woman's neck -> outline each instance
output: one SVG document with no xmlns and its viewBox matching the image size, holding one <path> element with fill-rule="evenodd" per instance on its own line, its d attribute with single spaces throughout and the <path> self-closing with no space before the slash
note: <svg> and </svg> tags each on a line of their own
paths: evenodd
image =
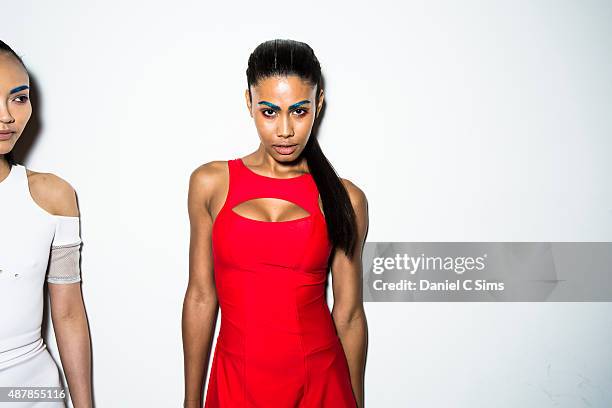
<svg viewBox="0 0 612 408">
<path fill-rule="evenodd" d="M 4 155 L 0 155 L 0 180 L 3 180 L 9 175 L 10 171 L 10 166 Z"/>
</svg>

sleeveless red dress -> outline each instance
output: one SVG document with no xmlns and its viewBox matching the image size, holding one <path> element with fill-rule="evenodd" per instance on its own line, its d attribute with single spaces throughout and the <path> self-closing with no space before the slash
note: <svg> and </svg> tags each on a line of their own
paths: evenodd
<svg viewBox="0 0 612 408">
<path fill-rule="evenodd" d="M 356 408 L 356 402 L 352 390 L 347 360 L 332 320 L 325 296 L 325 289 L 331 245 L 328 239 L 325 219 L 319 208 L 317 186 L 310 174 L 284 179 L 267 177 L 253 172 L 239 159 L 229 160 L 229 193 L 212 226 L 212 246 L 216 287 L 221 313 L 221 326 L 214 353 L 204 408 Z M 245 201 L 265 197 L 287 200 L 305 209 L 310 214 L 304 218 L 275 222 L 261 221 L 239 215 L 232 208 Z"/>
</svg>

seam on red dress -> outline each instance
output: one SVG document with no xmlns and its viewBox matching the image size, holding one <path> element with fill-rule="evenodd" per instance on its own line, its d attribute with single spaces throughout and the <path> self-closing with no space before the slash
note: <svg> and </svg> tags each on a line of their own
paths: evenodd
<svg viewBox="0 0 612 408">
<path fill-rule="evenodd" d="M 298 323 L 299 331 L 298 338 L 302 355 L 304 367 L 304 385 L 302 401 L 306 400 L 308 393 L 308 389 L 309 375 L 306 354 L 304 348 L 302 336 L 302 327 L 299 315 L 299 311 L 297 299 L 297 286 L 294 286 L 294 302 L 295 306 L 296 318 Z"/>
</svg>

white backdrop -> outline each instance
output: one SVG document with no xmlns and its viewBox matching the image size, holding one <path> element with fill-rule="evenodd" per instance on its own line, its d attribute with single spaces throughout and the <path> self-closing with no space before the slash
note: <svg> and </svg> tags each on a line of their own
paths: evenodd
<svg viewBox="0 0 612 408">
<path fill-rule="evenodd" d="M 0 36 L 22 55 L 36 81 L 41 129 L 24 164 L 35 170 L 56 172 L 77 188 L 82 215 L 83 289 L 92 332 L 95 396 L 98 407 L 176 407 L 182 404 L 183 381 L 180 315 L 188 274 L 188 223 L 186 197 L 190 172 L 203 162 L 243 156 L 257 148 L 258 136 L 245 107 L 246 67 L 249 54 L 259 43 L 272 38 L 290 38 L 310 43 L 321 62 L 325 76 L 327 109 L 320 131 L 320 143 L 341 176 L 361 187 L 368 197 L 370 217 L 369 241 L 611 241 L 612 235 L 611 131 L 612 85 L 612 6 L 606 1 L 535 1 L 321 2 L 130 2 L 111 0 L 95 3 L 75 1 L 47 2 L 3 2 Z M 366 303 L 369 343 L 366 383 L 366 407 L 612 407 L 612 306 L 608 303 Z M 48 345 L 57 357 L 51 332 Z"/>
</svg>

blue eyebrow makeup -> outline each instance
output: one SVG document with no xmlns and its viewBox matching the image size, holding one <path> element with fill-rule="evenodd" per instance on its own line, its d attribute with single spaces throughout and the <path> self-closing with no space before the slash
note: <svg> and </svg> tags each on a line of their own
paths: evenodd
<svg viewBox="0 0 612 408">
<path fill-rule="evenodd" d="M 275 110 L 279 110 L 280 112 L 281 108 L 280 107 L 276 105 L 266 101 L 262 101 L 258 103 L 261 104 L 262 104 L 267 106 Z"/>
<path fill-rule="evenodd" d="M 308 100 L 305 100 L 298 102 L 290 106 L 289 106 L 288 110 L 291 110 L 296 108 L 302 105 L 311 102 Z"/>
<path fill-rule="evenodd" d="M 29 86 L 25 85 L 24 85 L 17 87 L 11 90 L 9 94 L 11 94 L 22 91 L 22 90 L 29 89 Z"/>
<path fill-rule="evenodd" d="M 257 104 L 262 104 L 267 106 L 275 110 L 280 111 L 281 109 L 280 107 L 272 103 L 266 101 L 262 101 Z M 308 100 L 304 100 L 299 102 L 298 102 L 290 106 L 289 106 L 288 110 L 292 110 L 302 105 L 311 102 Z"/>
</svg>

